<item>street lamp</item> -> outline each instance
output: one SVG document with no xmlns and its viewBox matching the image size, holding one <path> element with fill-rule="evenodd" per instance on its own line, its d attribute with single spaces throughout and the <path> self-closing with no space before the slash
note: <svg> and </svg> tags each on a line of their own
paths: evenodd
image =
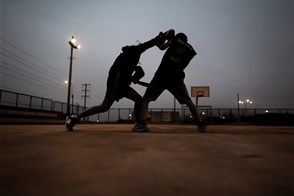
<svg viewBox="0 0 294 196">
<path fill-rule="evenodd" d="M 248 104 L 252 104 L 253 102 L 251 100 L 247 99 L 245 105 L 245 113 L 247 113 L 247 106 Z"/>
<path fill-rule="evenodd" d="M 244 101 L 240 100 L 239 95 L 238 93 L 237 95 L 237 100 L 238 106 L 237 104 L 238 108 L 238 122 L 240 122 L 240 104 L 242 105 L 244 104 L 245 113 L 247 113 L 247 104 L 253 104 L 253 101 L 249 100 L 251 99 L 247 99 Z M 242 116 L 244 116 L 244 110 L 242 110 Z"/>
<path fill-rule="evenodd" d="M 244 100 L 246 101 L 239 100 L 238 103 L 238 104 L 242 104 L 243 105 L 244 104 L 245 113 L 247 113 L 247 105 L 249 104 L 253 104 L 253 101 L 252 101 L 248 99 Z"/>
<path fill-rule="evenodd" d="M 247 104 L 252 104 L 253 102 L 248 99 L 246 101 Z"/>
<path fill-rule="evenodd" d="M 68 87 L 67 104 L 67 115 L 71 114 L 70 113 L 70 98 L 72 82 L 72 67 L 73 53 L 73 49 L 79 49 L 80 47 L 80 45 L 76 45 L 76 39 L 75 41 L 74 36 L 72 36 L 71 40 L 67 43 L 69 43 L 71 48 L 70 57 L 70 63 L 69 74 Z"/>
</svg>

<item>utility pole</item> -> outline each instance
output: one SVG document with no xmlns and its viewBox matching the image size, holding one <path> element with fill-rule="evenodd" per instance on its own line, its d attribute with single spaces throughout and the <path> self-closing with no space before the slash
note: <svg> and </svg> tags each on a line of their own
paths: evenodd
<svg viewBox="0 0 294 196">
<path fill-rule="evenodd" d="M 82 95 L 82 98 L 84 98 L 84 109 L 86 109 L 86 102 L 87 98 L 90 98 L 90 95 L 87 94 L 90 93 L 90 89 L 89 89 L 91 85 L 92 84 L 82 84 L 82 88 L 83 88 L 82 92 L 84 92 L 84 95 Z"/>
<path fill-rule="evenodd" d="M 90 93 L 90 89 L 88 89 L 88 86 L 90 88 L 91 84 L 82 84 L 82 88 L 83 88 L 82 92 L 84 92 L 84 95 L 82 95 L 82 98 L 84 98 L 84 111 L 86 108 L 86 102 L 87 98 L 90 98 L 90 95 L 87 94 Z M 84 118 L 84 122 L 86 122 L 86 118 Z M 87 122 L 89 119 L 90 118 L 87 118 Z"/>
</svg>

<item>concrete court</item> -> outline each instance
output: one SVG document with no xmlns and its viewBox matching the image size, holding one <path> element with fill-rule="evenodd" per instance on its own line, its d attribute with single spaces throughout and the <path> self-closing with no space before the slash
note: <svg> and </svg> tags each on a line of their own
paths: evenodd
<svg viewBox="0 0 294 196">
<path fill-rule="evenodd" d="M 244 195 L 249 196 L 294 195 L 294 127 L 238 126 L 208 126 L 208 133 L 197 133 L 194 126 L 186 125 L 150 125 L 151 131 L 147 133 L 137 133 L 129 132 L 133 125 L 115 125 L 91 124 L 89 125 L 77 125 L 75 132 L 66 132 L 63 125 L 0 125 L 0 196 L 7 196 L 13 195 L 22 196 L 56 195 L 69 196 L 86 196 L 97 195 L 106 196 L 110 195 L 137 196 L 158 195 L 162 196 L 185 195 Z"/>
</svg>

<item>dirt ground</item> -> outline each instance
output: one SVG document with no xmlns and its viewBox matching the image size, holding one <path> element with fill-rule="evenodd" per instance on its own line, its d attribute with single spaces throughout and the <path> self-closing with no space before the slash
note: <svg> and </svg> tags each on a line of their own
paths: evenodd
<svg viewBox="0 0 294 196">
<path fill-rule="evenodd" d="M 196 127 L 188 125 L 150 125 L 151 131 L 147 133 L 137 133 L 131 132 L 132 125 L 118 124 L 111 125 L 99 124 L 85 125 L 77 125 L 74 132 L 67 132 L 63 125 L 0 125 L 0 196 L 37 196 L 41 195 L 84 196 L 98 195 L 105 196 L 118 195 L 122 196 L 177 195 L 244 195 L 249 196 L 294 195 L 294 127 L 252 126 L 209 126 L 207 133 L 197 133 Z"/>
</svg>

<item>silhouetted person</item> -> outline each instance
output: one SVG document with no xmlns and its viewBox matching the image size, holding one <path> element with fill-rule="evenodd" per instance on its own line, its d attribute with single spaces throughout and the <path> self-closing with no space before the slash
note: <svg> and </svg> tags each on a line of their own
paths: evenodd
<svg viewBox="0 0 294 196">
<path fill-rule="evenodd" d="M 168 90 L 178 100 L 180 104 L 186 104 L 189 108 L 194 117 L 199 130 L 203 131 L 206 127 L 204 123 L 201 120 L 197 109 L 195 105 L 192 101 L 188 93 L 186 86 L 184 82 L 185 75 L 184 70 L 188 65 L 192 58 L 197 54 L 193 48 L 188 42 L 187 36 L 183 33 L 179 33 L 169 40 L 168 40 L 163 44 L 158 47 L 162 50 L 168 48 L 164 55 L 160 64 L 143 97 L 142 111 L 141 113 L 139 122 L 135 126 L 134 130 L 132 131 L 143 132 L 149 131 L 149 128 L 147 127 L 146 118 L 148 110 L 148 105 L 150 101 L 155 101 L 161 95 L 164 90 Z M 172 29 L 169 33 L 170 35 L 174 35 L 174 31 Z"/>
<path fill-rule="evenodd" d="M 138 45 L 126 46 L 122 48 L 122 52 L 116 59 L 110 69 L 107 81 L 107 88 L 106 92 L 105 97 L 101 105 L 95 106 L 88 109 L 77 115 L 72 115 L 67 117 L 66 122 L 66 127 L 68 131 L 73 131 L 73 126 L 80 122 L 80 119 L 92 115 L 108 111 L 114 102 L 114 101 L 118 101 L 124 97 L 134 101 L 134 111 L 137 120 L 139 118 L 140 112 L 142 105 L 142 96 L 137 93 L 134 89 L 130 87 L 132 81 L 136 82 L 137 81 L 144 76 L 144 72 L 142 68 L 138 64 L 141 54 L 146 50 L 156 45 L 163 43 L 164 40 L 162 32 L 159 35 L 152 39 L 144 43 Z"/>
</svg>

